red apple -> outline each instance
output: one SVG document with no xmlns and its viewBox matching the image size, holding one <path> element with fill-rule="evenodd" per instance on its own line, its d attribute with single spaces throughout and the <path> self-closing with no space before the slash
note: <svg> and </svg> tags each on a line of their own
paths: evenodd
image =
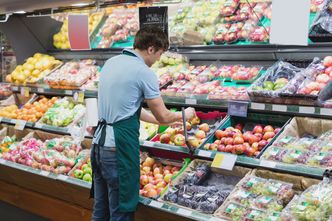
<svg viewBox="0 0 332 221">
<path fill-rule="evenodd" d="M 258 150 L 259 146 L 259 143 L 257 142 L 255 142 L 250 146 L 256 150 Z"/>
<path fill-rule="evenodd" d="M 161 169 L 157 167 L 157 168 L 154 169 L 153 172 L 154 175 L 159 174 L 163 173 L 162 172 Z"/>
<path fill-rule="evenodd" d="M 233 138 L 228 137 L 228 138 L 225 139 L 225 144 L 228 145 L 233 145 Z"/>
<path fill-rule="evenodd" d="M 231 153 L 233 150 L 234 149 L 232 145 L 226 145 L 225 150 L 225 152 Z"/>
<path fill-rule="evenodd" d="M 260 141 L 262 139 L 263 135 L 262 133 L 256 133 L 254 134 Z"/>
<path fill-rule="evenodd" d="M 237 136 L 236 138 L 235 136 L 233 143 L 236 144 L 243 144 L 244 142 L 244 138 L 243 140 L 242 136 Z"/>
<path fill-rule="evenodd" d="M 323 61 L 323 63 L 325 67 L 329 67 L 332 66 L 332 56 L 326 56 Z"/>
<path fill-rule="evenodd" d="M 215 144 L 220 145 L 221 144 L 221 140 L 215 140 L 214 142 Z"/>
<path fill-rule="evenodd" d="M 243 138 L 245 142 L 248 142 L 252 134 L 252 132 L 248 132 L 250 131 L 246 132 L 243 134 Z"/>
<path fill-rule="evenodd" d="M 226 144 L 226 137 L 222 137 L 224 138 L 221 138 L 220 142 L 221 140 L 221 144 Z"/>
<path fill-rule="evenodd" d="M 332 66 L 329 67 L 325 69 L 325 74 L 329 75 L 331 78 L 332 74 Z"/>
<path fill-rule="evenodd" d="M 217 130 L 215 133 L 215 137 L 220 140 L 223 136 L 224 138 L 224 131 L 220 130 Z"/>
<path fill-rule="evenodd" d="M 195 132 L 195 136 L 200 139 L 204 139 L 206 136 L 205 132 L 203 130 L 199 130 Z"/>
<path fill-rule="evenodd" d="M 175 135 L 174 140 L 174 144 L 177 146 L 183 146 L 185 143 L 185 139 L 184 135 L 180 134 L 176 134 L 178 135 Z"/>
<path fill-rule="evenodd" d="M 243 124 L 240 123 L 236 125 L 235 128 L 241 131 L 243 130 Z"/>
<path fill-rule="evenodd" d="M 210 145 L 212 144 L 208 143 L 204 145 L 203 149 L 208 150 L 210 149 Z"/>
<path fill-rule="evenodd" d="M 269 132 L 274 132 L 274 128 L 270 125 L 268 125 L 264 127 L 264 130 L 263 128 L 264 133 Z"/>
<path fill-rule="evenodd" d="M 213 143 L 210 145 L 210 150 L 217 151 L 218 145 Z"/>
<path fill-rule="evenodd" d="M 176 166 L 174 166 L 171 170 L 172 173 L 176 172 L 180 170 L 180 168 Z"/>
<path fill-rule="evenodd" d="M 281 130 L 281 128 L 276 128 L 274 131 L 275 134 L 278 134 Z"/>
<path fill-rule="evenodd" d="M 210 129 L 208 124 L 206 123 L 204 123 L 200 125 L 199 128 L 201 130 L 207 133 Z"/>
<path fill-rule="evenodd" d="M 225 152 L 225 145 L 222 144 L 218 146 L 217 151 L 221 152 Z"/>
<path fill-rule="evenodd" d="M 252 144 L 259 141 L 259 138 L 254 135 L 250 135 L 249 142 L 249 144 L 253 145 Z"/>
<path fill-rule="evenodd" d="M 171 135 L 166 133 L 165 133 L 161 135 L 160 138 L 160 142 L 163 143 L 168 144 L 171 140 Z"/>
<path fill-rule="evenodd" d="M 248 147 L 250 148 L 246 148 L 245 153 L 247 156 L 253 156 L 256 151 L 254 148 Z"/>
<path fill-rule="evenodd" d="M 264 140 L 267 140 L 274 137 L 275 135 L 275 133 L 273 132 L 266 132 L 263 137 Z"/>
<path fill-rule="evenodd" d="M 260 125 L 256 125 L 253 130 L 253 133 L 263 133 L 263 127 Z"/>
<path fill-rule="evenodd" d="M 236 144 L 235 149 L 236 154 L 240 154 L 239 155 L 244 153 L 246 149 L 247 148 L 243 145 L 237 145 Z"/>
<path fill-rule="evenodd" d="M 149 180 L 147 176 L 146 175 L 142 175 L 140 178 L 140 184 L 144 186 L 148 184 L 149 182 Z"/>
<path fill-rule="evenodd" d="M 258 144 L 258 150 L 261 150 L 269 143 L 265 140 L 261 140 Z"/>
</svg>

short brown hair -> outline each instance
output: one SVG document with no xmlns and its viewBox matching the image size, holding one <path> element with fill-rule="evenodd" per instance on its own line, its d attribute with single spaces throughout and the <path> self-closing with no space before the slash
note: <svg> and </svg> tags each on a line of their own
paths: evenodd
<svg viewBox="0 0 332 221">
<path fill-rule="evenodd" d="M 161 49 L 165 51 L 167 51 L 169 47 L 169 41 L 167 36 L 159 27 L 155 26 L 147 26 L 142 28 L 137 32 L 137 33 L 135 37 L 134 44 L 134 49 L 145 50 L 146 50 L 150 47 L 153 46 L 157 51 Z"/>
</svg>

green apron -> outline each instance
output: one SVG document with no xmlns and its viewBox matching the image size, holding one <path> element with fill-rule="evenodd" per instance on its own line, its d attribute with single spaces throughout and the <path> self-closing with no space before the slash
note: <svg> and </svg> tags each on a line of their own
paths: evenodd
<svg viewBox="0 0 332 221">
<path fill-rule="evenodd" d="M 119 208 L 120 212 L 135 212 L 139 200 L 140 178 L 140 150 L 139 137 L 141 106 L 140 106 L 134 115 L 127 119 L 112 123 L 108 123 L 103 119 L 99 120 L 96 132 L 101 131 L 101 135 L 98 143 L 93 146 L 91 157 L 91 161 L 93 173 L 99 169 L 99 149 L 104 146 L 106 134 L 106 127 L 111 126 L 113 127 L 116 150 L 117 161 L 119 181 Z M 94 194 L 94 185 L 93 182 L 90 194 L 92 198 Z M 123 54 L 130 56 L 137 56 L 124 50 Z M 94 153 L 96 149 L 97 154 Z"/>
<path fill-rule="evenodd" d="M 96 131 L 101 131 L 101 135 L 98 144 L 93 146 L 91 157 L 91 161 L 93 173 L 99 169 L 99 149 L 104 146 L 106 134 L 106 126 L 113 126 L 117 160 L 119 183 L 119 208 L 120 212 L 135 212 L 139 200 L 140 178 L 140 171 L 139 136 L 140 120 L 141 106 L 132 117 L 113 123 L 108 123 L 103 119 L 99 121 Z M 94 184 L 92 184 L 91 195 L 93 198 Z M 97 153 L 95 154 L 95 149 Z"/>
</svg>

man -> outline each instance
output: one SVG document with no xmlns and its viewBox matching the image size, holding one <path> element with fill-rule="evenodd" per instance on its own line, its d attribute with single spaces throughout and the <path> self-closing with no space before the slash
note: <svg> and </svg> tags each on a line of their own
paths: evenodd
<svg viewBox="0 0 332 221">
<path fill-rule="evenodd" d="M 168 49 L 169 45 L 167 36 L 158 28 L 154 27 L 147 27 L 140 30 L 135 37 L 134 50 L 123 50 L 122 54 L 109 59 L 105 64 L 101 72 L 98 93 L 99 122 L 95 133 L 91 155 L 91 159 L 93 170 L 93 176 L 94 180 L 92 193 L 95 199 L 93 215 L 93 221 L 128 221 L 134 220 L 134 212 L 138 203 L 140 182 L 139 153 L 139 120 L 166 125 L 182 120 L 182 116 L 181 112 L 171 112 L 166 108 L 160 95 L 159 86 L 157 77 L 149 67 L 160 59 L 161 54 Z M 195 113 L 194 108 L 186 108 L 185 113 L 188 119 L 194 117 Z M 145 110 L 141 110 L 141 103 L 145 100 L 152 113 L 152 114 Z"/>
</svg>

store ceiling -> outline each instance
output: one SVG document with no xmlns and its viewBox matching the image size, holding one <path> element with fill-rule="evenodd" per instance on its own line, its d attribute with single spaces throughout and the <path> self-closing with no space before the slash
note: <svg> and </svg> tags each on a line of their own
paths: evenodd
<svg viewBox="0 0 332 221">
<path fill-rule="evenodd" d="M 74 4 L 83 3 L 92 3 L 95 1 L 91 0 L 0 0 L 0 14 L 11 13 L 19 11 L 33 12 L 34 10 L 49 9 L 61 7 L 66 7 L 70 6 Z"/>
</svg>

